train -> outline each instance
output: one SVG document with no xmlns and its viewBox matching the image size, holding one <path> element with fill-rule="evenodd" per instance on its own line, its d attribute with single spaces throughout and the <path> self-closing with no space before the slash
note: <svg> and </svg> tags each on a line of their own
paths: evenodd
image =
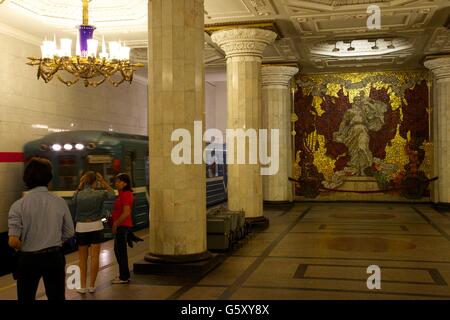
<svg viewBox="0 0 450 320">
<path fill-rule="evenodd" d="M 106 131 L 82 130 L 78 131 L 67 131 L 51 133 L 39 139 L 24 144 L 24 159 L 25 163 L 32 157 L 37 156 L 50 160 L 53 166 L 53 178 L 49 186 L 49 190 L 65 199 L 69 206 L 73 218 L 75 221 L 75 213 L 72 198 L 83 172 L 92 171 L 101 173 L 107 182 L 113 186 L 115 176 L 122 171 L 130 175 L 134 194 L 134 202 L 132 211 L 133 231 L 139 230 L 149 226 L 149 145 L 147 136 Z M 226 145 L 209 144 L 206 148 L 208 156 L 221 157 L 225 161 L 207 161 L 206 170 L 206 206 L 210 207 L 227 201 L 227 184 Z M 108 200 L 103 205 L 104 215 L 107 216 L 112 210 L 114 200 Z M 75 238 L 65 244 L 64 251 L 70 252 L 76 249 L 76 242 Z M 104 218 L 104 238 L 108 239 L 113 237 L 111 230 Z"/>
</svg>

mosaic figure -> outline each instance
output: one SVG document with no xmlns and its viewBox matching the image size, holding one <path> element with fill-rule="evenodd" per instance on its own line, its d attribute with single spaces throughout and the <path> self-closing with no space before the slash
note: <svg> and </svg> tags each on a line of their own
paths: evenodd
<svg viewBox="0 0 450 320">
<path fill-rule="evenodd" d="M 333 140 L 345 144 L 348 149 L 350 160 L 347 166 L 353 175 L 361 176 L 365 176 L 365 169 L 371 166 L 373 161 L 373 155 L 369 148 L 369 139 L 370 141 L 369 131 L 377 131 L 381 129 L 384 123 L 384 114 L 387 110 L 387 106 L 384 102 L 377 101 L 365 96 L 363 90 L 359 96 L 355 97 L 352 107 L 346 111 L 338 131 L 333 134 Z"/>
</svg>

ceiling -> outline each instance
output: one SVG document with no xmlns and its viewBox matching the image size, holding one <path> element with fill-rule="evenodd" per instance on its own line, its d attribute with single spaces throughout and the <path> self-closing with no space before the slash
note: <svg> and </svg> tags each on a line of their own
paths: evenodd
<svg viewBox="0 0 450 320">
<path fill-rule="evenodd" d="M 264 63 L 280 63 L 297 64 L 306 73 L 345 71 L 359 69 L 400 69 L 421 67 L 424 56 L 433 54 L 450 53 L 450 32 L 448 24 L 450 12 L 450 0 L 205 0 L 205 30 L 230 25 L 244 26 L 250 24 L 266 22 L 279 34 L 274 44 L 268 47 L 264 53 Z M 0 0 L 0 31 L 37 44 L 45 37 L 75 36 L 76 31 L 75 26 L 81 23 L 81 0 Z M 97 27 L 96 37 L 120 39 L 133 48 L 132 57 L 134 61 L 147 62 L 147 0 L 92 0 L 90 4 L 90 23 Z M 205 62 L 208 71 L 215 72 L 225 67 L 224 53 L 211 41 L 209 33 L 205 32 Z M 381 30 L 369 30 L 366 23 L 370 14 L 367 10 L 370 4 L 377 4 L 381 10 Z M 353 51 L 348 51 L 348 47 L 357 48 Z"/>
</svg>

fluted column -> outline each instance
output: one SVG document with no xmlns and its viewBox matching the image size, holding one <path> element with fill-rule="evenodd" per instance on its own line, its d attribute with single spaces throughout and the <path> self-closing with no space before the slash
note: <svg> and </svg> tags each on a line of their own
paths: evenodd
<svg viewBox="0 0 450 320">
<path fill-rule="evenodd" d="M 264 201 L 279 202 L 293 201 L 293 191 L 291 183 L 287 180 L 290 174 L 289 170 L 291 161 L 292 162 L 290 118 L 291 120 L 291 100 L 289 86 L 290 79 L 300 70 L 298 68 L 286 66 L 262 66 L 262 128 L 267 129 L 270 134 L 271 129 L 279 130 L 279 168 L 277 174 L 271 175 L 263 176 L 263 197 Z M 269 134 L 269 154 L 273 153 L 270 149 L 271 143 Z"/>
<path fill-rule="evenodd" d="M 433 135 L 434 149 L 434 170 L 438 178 L 434 185 L 438 187 L 434 194 L 433 201 L 437 203 L 443 203 L 450 204 L 450 115 L 450 56 L 444 56 L 428 60 L 423 64 L 434 73 L 434 78 L 433 94 L 434 100 Z"/>
<path fill-rule="evenodd" d="M 205 164 L 175 164 L 171 158 L 172 148 L 180 142 L 171 142 L 172 131 L 179 128 L 187 129 L 194 139 L 194 121 L 204 121 L 204 63 L 203 59 L 204 39 L 204 0 L 150 0 L 149 5 L 149 62 L 148 67 L 149 129 L 150 203 L 150 252 L 146 257 L 146 261 L 163 260 L 174 260 L 178 261 L 184 257 L 186 261 L 193 260 L 206 255 L 206 215 Z M 192 160 L 195 150 L 191 147 Z"/>
<path fill-rule="evenodd" d="M 216 32 L 210 38 L 223 49 L 226 55 L 227 61 L 228 124 L 226 129 L 241 129 L 245 130 L 252 129 L 259 130 L 261 126 L 261 71 L 262 53 L 267 46 L 275 40 L 276 36 L 274 32 L 268 30 L 250 29 L 240 29 L 224 30 Z M 232 153 L 229 145 L 233 142 L 227 139 L 228 187 L 228 205 L 231 210 L 245 210 L 246 218 L 263 218 L 263 208 L 262 179 L 259 162 L 255 164 L 249 164 L 249 139 L 245 141 L 246 159 L 246 164 L 237 164 L 237 146 Z"/>
</svg>

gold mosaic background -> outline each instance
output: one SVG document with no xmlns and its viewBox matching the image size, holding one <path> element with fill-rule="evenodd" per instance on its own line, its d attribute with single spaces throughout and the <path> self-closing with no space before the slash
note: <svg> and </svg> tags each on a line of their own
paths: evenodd
<svg viewBox="0 0 450 320">
<path fill-rule="evenodd" d="M 417 71 L 359 73 L 323 74 L 302 76 L 297 79 L 297 90 L 295 94 L 294 106 L 295 114 L 298 119 L 294 124 L 296 154 L 294 173 L 297 179 L 302 176 L 302 170 L 306 170 L 303 162 L 311 162 L 319 174 L 321 180 L 331 181 L 335 172 L 345 167 L 345 163 L 349 161 L 346 148 L 334 142 L 331 137 L 332 131 L 337 131 L 344 112 L 352 107 L 355 98 L 363 91 L 366 97 L 383 102 L 388 106 L 388 110 L 385 114 L 385 122 L 381 132 L 371 133 L 371 144 L 370 148 L 374 156 L 381 159 L 384 163 L 396 165 L 397 170 L 389 175 L 388 179 L 394 179 L 401 174 L 409 173 L 414 152 L 417 156 L 413 166 L 420 166 L 429 178 L 432 170 L 429 159 L 430 145 L 429 141 L 430 131 L 430 114 L 432 110 L 430 98 L 431 86 L 430 76 L 428 71 Z"/>
</svg>

